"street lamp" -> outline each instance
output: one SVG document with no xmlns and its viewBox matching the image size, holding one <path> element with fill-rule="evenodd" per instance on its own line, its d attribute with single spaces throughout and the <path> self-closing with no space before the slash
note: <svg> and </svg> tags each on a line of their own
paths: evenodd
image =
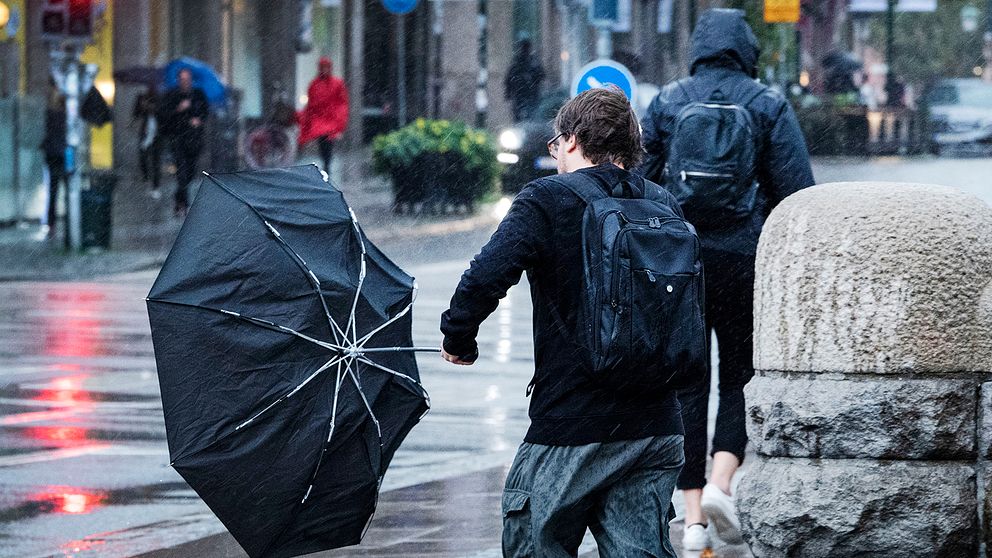
<svg viewBox="0 0 992 558">
<path fill-rule="evenodd" d="M 0 29 L 5 27 L 9 21 L 10 17 L 10 10 L 8 6 L 4 2 L 0 2 Z"/>
</svg>

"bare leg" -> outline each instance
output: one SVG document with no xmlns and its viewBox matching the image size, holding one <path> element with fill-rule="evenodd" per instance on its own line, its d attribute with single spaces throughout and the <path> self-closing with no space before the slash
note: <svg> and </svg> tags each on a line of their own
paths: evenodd
<svg viewBox="0 0 992 558">
<path fill-rule="evenodd" d="M 707 523 L 701 509 L 701 505 L 702 489 L 690 489 L 682 491 L 686 509 L 685 522 L 686 526 L 698 523 Z"/>
<path fill-rule="evenodd" d="M 710 482 L 718 487 L 727 495 L 731 495 L 731 482 L 736 471 L 739 467 L 740 463 L 737 457 L 733 453 L 724 451 L 716 451 L 713 456 L 713 465 L 711 475 Z M 687 516 L 688 514 L 688 502 L 687 504 Z"/>
</svg>

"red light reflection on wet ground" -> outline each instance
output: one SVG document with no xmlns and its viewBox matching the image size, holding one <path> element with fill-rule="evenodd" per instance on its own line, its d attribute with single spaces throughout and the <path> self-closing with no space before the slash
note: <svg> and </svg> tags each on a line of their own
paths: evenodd
<svg viewBox="0 0 992 558">
<path fill-rule="evenodd" d="M 87 374 L 79 374 L 75 375 L 59 377 L 52 380 L 49 384 L 40 390 L 31 400 L 51 403 L 55 406 L 71 408 L 81 410 L 93 407 L 93 398 L 91 393 L 83 388 L 84 381 L 91 377 Z"/>
<path fill-rule="evenodd" d="M 58 293 L 50 293 L 46 298 L 59 313 L 44 318 L 43 326 L 45 335 L 44 339 L 43 354 L 50 356 L 73 357 L 88 357 L 97 355 L 104 349 L 101 334 L 101 323 L 98 317 L 107 310 L 105 303 L 106 297 L 102 292 L 81 288 Z"/>
<path fill-rule="evenodd" d="M 89 491 L 77 488 L 64 486 L 47 486 L 40 492 L 31 495 L 30 500 L 45 509 L 47 513 L 78 515 L 87 514 L 103 506 L 107 498 L 105 493 L 97 491 Z"/>
<path fill-rule="evenodd" d="M 61 448 L 68 447 L 74 447 L 93 444 L 88 437 L 89 432 L 86 428 L 63 426 L 36 426 L 23 429 L 23 436 L 29 438 L 46 442 L 46 446 L 52 446 Z"/>
</svg>

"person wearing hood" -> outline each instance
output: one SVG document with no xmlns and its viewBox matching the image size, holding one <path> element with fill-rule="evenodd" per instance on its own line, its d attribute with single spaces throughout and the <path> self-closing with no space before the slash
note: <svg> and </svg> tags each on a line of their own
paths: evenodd
<svg viewBox="0 0 992 558">
<path fill-rule="evenodd" d="M 346 129 L 349 115 L 348 92 L 342 79 L 332 75 L 332 61 L 326 57 L 320 57 L 318 64 L 318 75 L 313 79 L 308 88 L 306 107 L 297 115 L 300 126 L 298 143 L 301 147 L 314 140 L 318 141 L 324 171 L 329 175 L 334 141 L 340 138 Z"/>
<path fill-rule="evenodd" d="M 707 422 L 710 377 L 679 393 L 685 430 L 685 464 L 678 482 L 686 503 L 684 549 L 699 550 L 710 546 L 710 523 L 719 537 L 730 543 L 742 542 L 731 492 L 732 477 L 743 461 L 746 444 L 744 386 L 752 377 L 753 294 L 755 255 L 761 229 L 771 210 L 787 196 L 814 184 L 807 148 L 793 110 L 782 95 L 756 81 L 759 46 L 741 10 L 711 9 L 703 13 L 692 35 L 690 76 L 666 85 L 653 100 L 641 123 L 646 157 L 638 172 L 669 189 L 679 200 L 688 219 L 696 226 L 701 240 L 706 282 L 705 293 L 707 330 L 715 331 L 719 352 L 719 405 L 712 448 L 713 465 L 709 482 L 706 478 Z M 684 137 L 685 129 L 677 133 L 677 124 L 685 122 L 692 109 L 701 114 L 715 107 L 720 115 L 733 115 L 746 145 L 698 145 L 708 136 Z M 720 201 L 728 208 L 733 204 L 733 218 L 724 218 L 716 213 L 697 213 L 698 219 L 693 218 L 687 201 L 694 195 L 713 196 L 714 187 L 725 187 L 727 183 L 740 185 L 738 199 Z M 707 150 L 731 160 L 751 161 L 745 172 L 688 171 L 685 162 Z"/>
</svg>

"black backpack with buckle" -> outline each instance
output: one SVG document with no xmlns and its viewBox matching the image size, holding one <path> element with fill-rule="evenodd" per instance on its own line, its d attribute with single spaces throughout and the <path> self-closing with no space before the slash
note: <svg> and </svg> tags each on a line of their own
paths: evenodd
<svg viewBox="0 0 992 558">
<path fill-rule="evenodd" d="M 707 345 L 704 316 L 703 270 L 700 258 L 700 243 L 693 226 L 673 210 L 660 186 L 631 174 L 631 181 L 617 185 L 608 196 L 593 178 L 573 172 L 568 179 L 558 179 L 586 203 L 582 228 L 584 306 L 580 308 L 577 334 L 586 350 L 587 367 L 597 384 L 620 389 L 679 389 L 703 377 L 706 372 Z"/>
</svg>

